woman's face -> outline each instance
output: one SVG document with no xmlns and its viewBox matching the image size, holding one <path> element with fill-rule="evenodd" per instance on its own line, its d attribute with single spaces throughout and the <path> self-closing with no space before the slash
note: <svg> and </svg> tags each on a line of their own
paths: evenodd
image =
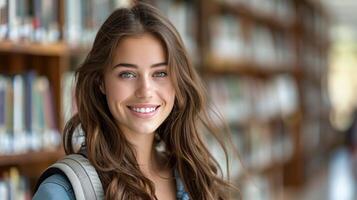
<svg viewBox="0 0 357 200">
<path fill-rule="evenodd" d="M 137 37 L 128 37 L 124 38 L 120 41 L 115 53 L 112 66 L 108 67 L 104 75 L 104 85 L 100 88 L 106 96 L 110 111 L 116 120 L 121 130 L 128 136 L 127 134 L 151 134 L 159 127 L 168 116 L 173 108 L 175 97 L 175 92 L 170 78 L 168 72 L 167 60 L 165 50 L 161 42 L 157 38 L 150 34 L 144 34 Z"/>
</svg>

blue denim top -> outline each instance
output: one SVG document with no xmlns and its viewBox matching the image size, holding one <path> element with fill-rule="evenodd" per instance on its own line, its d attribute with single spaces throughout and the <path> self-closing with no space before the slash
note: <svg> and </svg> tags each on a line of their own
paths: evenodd
<svg viewBox="0 0 357 200">
<path fill-rule="evenodd" d="M 33 200 L 45 200 L 43 199 L 50 200 L 75 200 L 75 197 L 74 192 L 70 183 L 67 178 L 62 175 L 58 174 L 54 174 L 43 181 L 40 185 L 38 189 L 33 198 Z M 176 191 L 177 200 L 189 200 L 189 196 L 187 192 L 185 190 L 184 185 L 178 174 L 177 170 L 174 171 L 176 182 Z"/>
</svg>

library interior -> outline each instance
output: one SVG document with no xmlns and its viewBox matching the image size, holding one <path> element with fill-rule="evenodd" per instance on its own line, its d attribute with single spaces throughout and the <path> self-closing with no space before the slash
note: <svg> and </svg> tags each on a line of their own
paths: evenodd
<svg viewBox="0 0 357 200">
<path fill-rule="evenodd" d="M 357 5 L 357 1 L 349 0 L 143 0 L 159 9 L 174 25 L 179 32 L 196 69 L 204 80 L 210 102 L 223 116 L 229 127 L 234 150 L 228 153 L 233 156 L 229 163 L 231 181 L 241 190 L 235 199 L 254 200 L 357 200 Z M 74 100 L 74 72 L 89 51 L 97 31 L 106 18 L 116 9 L 130 4 L 132 0 L 0 0 L 0 199 L 15 200 L 31 199 L 37 179 L 48 166 L 64 156 L 61 133 L 65 124 L 76 111 Z M 205 138 L 211 152 L 225 170 L 226 163 L 222 156 L 222 151 L 210 137 Z"/>
</svg>

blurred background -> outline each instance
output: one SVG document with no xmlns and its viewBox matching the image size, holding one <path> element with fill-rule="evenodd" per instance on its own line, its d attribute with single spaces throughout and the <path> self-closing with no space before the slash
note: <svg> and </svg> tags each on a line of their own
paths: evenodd
<svg viewBox="0 0 357 200">
<path fill-rule="evenodd" d="M 241 189 L 240 198 L 251 200 L 271 199 L 336 200 L 352 200 L 357 198 L 357 36 L 357 1 L 351 0 L 146 0 L 156 6 L 171 20 L 178 30 L 197 69 L 203 77 L 208 89 L 210 100 L 222 114 L 228 123 L 232 133 L 232 140 L 241 156 L 230 161 L 232 179 Z M 90 48 L 99 27 L 113 10 L 129 4 L 131 0 L 0 0 L 0 199 L 14 200 L 31 199 L 36 179 L 46 167 L 64 155 L 61 145 L 61 132 L 65 123 L 76 110 L 73 100 L 73 71 L 83 60 Z M 213 153 L 219 162 L 225 167 L 220 150 L 211 139 L 207 138 Z"/>
</svg>

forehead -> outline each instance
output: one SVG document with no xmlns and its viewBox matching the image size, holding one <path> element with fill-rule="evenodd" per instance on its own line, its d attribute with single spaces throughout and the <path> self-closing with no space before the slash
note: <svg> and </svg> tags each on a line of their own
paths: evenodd
<svg viewBox="0 0 357 200">
<path fill-rule="evenodd" d="M 163 44 L 159 38 L 151 34 L 147 33 L 137 36 L 127 36 L 121 39 L 118 44 L 114 52 L 113 59 L 114 63 L 121 61 L 132 62 L 137 64 L 144 63 L 161 62 L 166 61 L 166 52 Z"/>
</svg>

